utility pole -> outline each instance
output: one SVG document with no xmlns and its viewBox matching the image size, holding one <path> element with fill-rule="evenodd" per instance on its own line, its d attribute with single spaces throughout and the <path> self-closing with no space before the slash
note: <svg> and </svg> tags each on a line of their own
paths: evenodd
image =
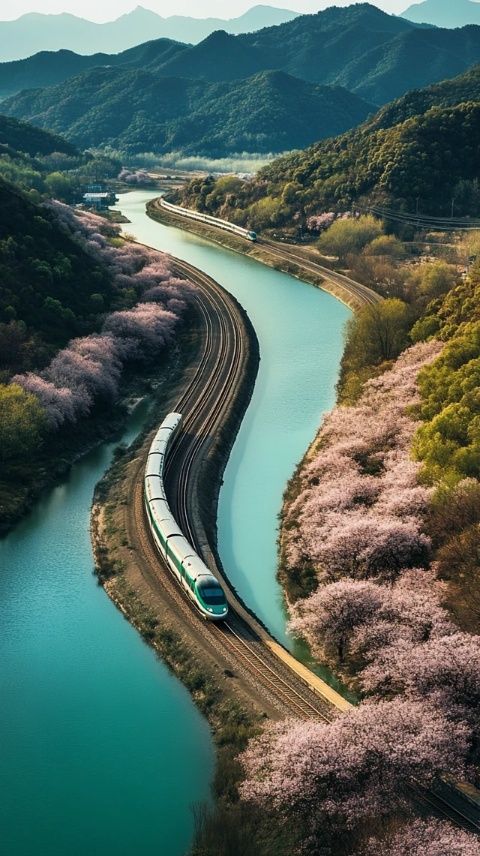
<svg viewBox="0 0 480 856">
<path fill-rule="evenodd" d="M 420 197 L 417 197 L 416 200 L 416 214 L 418 217 L 419 211 L 419 207 Z"/>
<path fill-rule="evenodd" d="M 451 211 L 451 217 L 453 220 L 454 214 L 454 210 L 455 198 L 452 198 Z"/>
</svg>

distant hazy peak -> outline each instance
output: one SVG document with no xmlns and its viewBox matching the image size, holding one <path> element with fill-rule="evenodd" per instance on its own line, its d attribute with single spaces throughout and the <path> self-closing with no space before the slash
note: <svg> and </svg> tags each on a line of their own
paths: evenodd
<svg viewBox="0 0 480 856">
<path fill-rule="evenodd" d="M 480 3 L 473 0 L 426 0 L 422 2 L 412 5 L 402 13 L 402 17 L 416 23 L 425 23 L 446 28 L 454 28 L 469 25 L 480 25 Z"/>
<path fill-rule="evenodd" d="M 226 19 L 210 18 L 206 19 L 175 15 L 164 17 L 140 5 L 113 21 L 102 23 L 93 22 L 68 13 L 54 14 L 28 13 L 13 21 L 0 21 L 0 62 L 23 59 L 41 51 L 55 51 L 66 49 L 85 55 L 100 53 L 114 54 L 154 39 L 167 38 L 178 42 L 198 44 L 214 31 L 224 29 L 229 33 L 237 35 L 280 24 L 291 20 L 298 16 L 296 12 L 263 5 L 256 5 L 238 18 Z"/>
</svg>

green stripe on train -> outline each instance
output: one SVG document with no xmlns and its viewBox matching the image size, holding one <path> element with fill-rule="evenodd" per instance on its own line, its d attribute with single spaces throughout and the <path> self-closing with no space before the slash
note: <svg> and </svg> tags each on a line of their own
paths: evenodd
<svg viewBox="0 0 480 856">
<path fill-rule="evenodd" d="M 153 516 L 148 500 L 147 501 L 147 507 L 150 520 L 157 535 L 163 547 L 166 551 L 168 557 L 172 560 L 181 576 L 185 577 L 191 588 L 195 580 L 188 574 L 183 565 L 178 560 L 176 556 L 172 554 L 168 547 L 167 543 Z"/>
</svg>

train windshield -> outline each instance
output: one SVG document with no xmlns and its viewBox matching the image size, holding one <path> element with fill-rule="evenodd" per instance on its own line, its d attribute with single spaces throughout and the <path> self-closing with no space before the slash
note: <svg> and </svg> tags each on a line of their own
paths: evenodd
<svg viewBox="0 0 480 856">
<path fill-rule="evenodd" d="M 199 582 L 198 588 L 202 598 L 206 604 L 211 606 L 216 605 L 222 605 L 226 603 L 225 595 L 221 587 L 213 580 L 212 581 Z"/>
</svg>

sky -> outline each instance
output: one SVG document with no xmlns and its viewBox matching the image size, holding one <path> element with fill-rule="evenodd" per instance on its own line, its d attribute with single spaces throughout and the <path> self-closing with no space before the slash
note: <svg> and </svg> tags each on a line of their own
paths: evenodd
<svg viewBox="0 0 480 856">
<path fill-rule="evenodd" d="M 223 18 L 231 18 L 241 14 L 254 5 L 260 4 L 290 9 L 301 12 L 315 12 L 333 5 L 342 6 L 350 5 L 353 0 L 290 0 L 227 0 L 155 0 L 92 0 L 0 0 L 0 20 L 10 20 L 15 19 L 28 12 L 56 13 L 67 12 L 92 20 L 101 21 L 112 20 L 140 5 L 150 9 L 165 17 L 177 14 L 201 18 L 211 16 Z M 386 12 L 401 12 L 415 0 L 370 0 Z"/>
</svg>

